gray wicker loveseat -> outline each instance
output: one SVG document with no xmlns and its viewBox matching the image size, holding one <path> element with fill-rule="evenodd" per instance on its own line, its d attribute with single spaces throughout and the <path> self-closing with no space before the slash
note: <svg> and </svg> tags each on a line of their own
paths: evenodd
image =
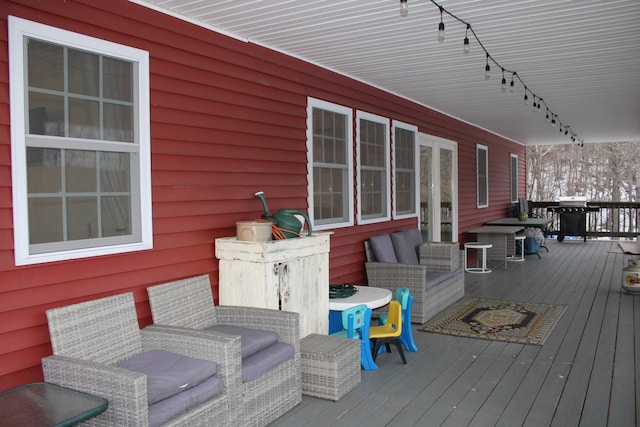
<svg viewBox="0 0 640 427">
<path fill-rule="evenodd" d="M 154 323 L 165 329 L 180 331 L 191 330 L 195 333 L 228 334 L 232 336 L 242 335 L 242 360 L 238 360 L 237 368 L 242 374 L 233 384 L 229 384 L 230 425 L 246 427 L 267 425 L 303 401 L 300 364 L 300 330 L 298 313 L 251 307 L 215 306 L 208 274 L 152 286 L 147 289 Z M 263 348 L 263 336 L 273 336 L 278 341 Z M 257 336 L 249 331 L 239 332 L 243 328 L 248 328 L 262 336 Z M 254 354 L 243 354 L 252 347 Z M 287 347 L 292 353 L 289 358 Z"/>
<path fill-rule="evenodd" d="M 398 287 L 407 287 L 414 298 L 412 317 L 412 323 L 424 323 L 444 309 L 464 296 L 464 270 L 460 264 L 459 247 L 458 243 L 442 242 L 431 242 L 423 243 L 418 229 L 408 229 L 392 233 L 374 236 L 364 243 L 366 256 L 365 266 L 369 286 L 391 289 L 394 295 Z"/>
</svg>

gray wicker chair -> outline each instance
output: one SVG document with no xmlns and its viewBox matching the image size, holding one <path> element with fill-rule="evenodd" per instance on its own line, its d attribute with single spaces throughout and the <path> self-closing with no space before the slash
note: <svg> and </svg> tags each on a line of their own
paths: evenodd
<svg viewBox="0 0 640 427">
<path fill-rule="evenodd" d="M 412 317 L 412 323 L 423 323 L 430 319 L 447 307 L 464 296 L 464 272 L 460 264 L 458 243 L 425 243 L 419 247 L 419 265 L 395 263 L 386 263 L 377 261 L 369 241 L 364 241 L 366 260 L 365 267 L 369 286 L 385 288 L 392 290 L 394 296 L 398 288 L 407 287 L 414 298 Z M 448 278 L 436 286 L 427 289 L 427 282 L 433 273 L 446 273 Z"/>
<path fill-rule="evenodd" d="M 295 350 L 294 359 L 285 362 L 252 381 L 234 385 L 233 389 L 238 391 L 237 395 L 231 394 L 232 411 L 237 411 L 240 426 L 263 426 L 278 418 L 301 402 L 302 394 L 300 363 L 300 346 L 299 317 L 298 313 L 250 307 L 222 306 L 215 306 L 208 274 L 194 277 L 149 287 L 148 292 L 153 320 L 156 325 L 170 326 L 200 330 L 216 325 L 230 325 L 256 329 L 275 331 L 279 334 L 280 340 L 293 346 Z"/>
<path fill-rule="evenodd" d="M 192 407 L 169 420 L 163 426 L 219 426 L 233 425 L 233 420 L 230 416 L 227 382 L 241 375 L 237 361 L 240 357 L 240 340 L 234 337 L 224 336 L 215 337 L 200 333 L 175 333 L 159 327 L 150 327 L 140 331 L 132 292 L 58 308 L 46 310 L 54 355 L 43 358 L 42 363 L 45 381 L 100 396 L 108 400 L 108 409 L 103 413 L 82 425 L 111 427 L 149 426 L 149 407 L 147 399 L 147 375 L 119 368 L 116 364 L 152 349 L 159 349 L 199 359 L 216 361 L 219 366 L 218 376 L 222 377 L 224 384 L 223 392 L 201 404 Z"/>
</svg>

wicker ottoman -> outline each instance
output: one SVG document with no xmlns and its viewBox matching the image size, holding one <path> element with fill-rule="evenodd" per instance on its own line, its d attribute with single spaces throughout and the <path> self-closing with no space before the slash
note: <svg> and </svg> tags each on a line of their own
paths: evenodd
<svg viewBox="0 0 640 427">
<path fill-rule="evenodd" d="M 360 340 L 351 339 L 315 334 L 310 334 L 300 340 L 302 394 L 337 401 L 361 382 L 360 354 Z"/>
</svg>

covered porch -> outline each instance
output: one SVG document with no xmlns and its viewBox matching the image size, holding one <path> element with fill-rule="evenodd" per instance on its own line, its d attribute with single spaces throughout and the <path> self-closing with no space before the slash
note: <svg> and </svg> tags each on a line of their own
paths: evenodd
<svg viewBox="0 0 640 427">
<path fill-rule="evenodd" d="M 507 270 L 496 267 L 490 275 L 465 274 L 466 295 L 486 298 L 567 305 L 567 309 L 543 346 L 518 344 L 457 337 L 413 331 L 419 353 L 406 353 L 408 364 L 403 366 L 396 354 L 378 357 L 379 371 L 363 371 L 361 384 L 337 402 L 304 396 L 301 404 L 272 424 L 279 426 L 384 426 L 495 426 L 578 426 L 628 426 L 637 425 L 639 386 L 638 356 L 640 343 L 635 327 L 640 324 L 640 298 L 621 292 L 622 271 L 633 255 L 617 253 L 618 245 L 613 241 L 564 241 L 548 240 L 549 253 L 543 252 L 541 260 L 530 255 L 525 262 L 511 264 Z"/>
</svg>

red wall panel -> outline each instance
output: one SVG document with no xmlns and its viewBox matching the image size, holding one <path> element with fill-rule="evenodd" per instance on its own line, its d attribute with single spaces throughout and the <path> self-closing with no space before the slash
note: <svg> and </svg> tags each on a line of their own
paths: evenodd
<svg viewBox="0 0 640 427">
<path fill-rule="evenodd" d="M 50 353 L 45 309 L 128 291 L 134 292 L 141 327 L 151 323 L 145 288 L 153 284 L 208 272 L 217 298 L 218 264 L 214 255 L 214 239 L 235 234 L 235 221 L 258 218 L 262 205 L 252 196 L 257 190 L 265 191 L 271 211 L 284 207 L 307 210 L 306 99 L 311 96 L 417 125 L 419 131 L 458 142 L 459 159 L 459 241 L 467 239 L 465 230 L 505 214 L 509 206 L 509 152 L 519 155 L 524 190 L 524 150 L 522 146 L 380 90 L 301 61 L 249 43 L 238 41 L 126 1 L 4 0 L 0 18 L 0 391 L 30 381 L 41 380 L 40 358 Z M 154 250 L 82 260 L 16 267 L 13 260 L 8 71 L 7 22 L 8 14 L 147 50 L 150 54 L 152 179 Z M 371 235 L 416 225 L 416 218 L 334 230 L 331 240 L 330 281 L 365 283 L 363 241 Z M 489 146 L 489 208 L 477 210 L 475 196 L 475 143 Z"/>
</svg>

